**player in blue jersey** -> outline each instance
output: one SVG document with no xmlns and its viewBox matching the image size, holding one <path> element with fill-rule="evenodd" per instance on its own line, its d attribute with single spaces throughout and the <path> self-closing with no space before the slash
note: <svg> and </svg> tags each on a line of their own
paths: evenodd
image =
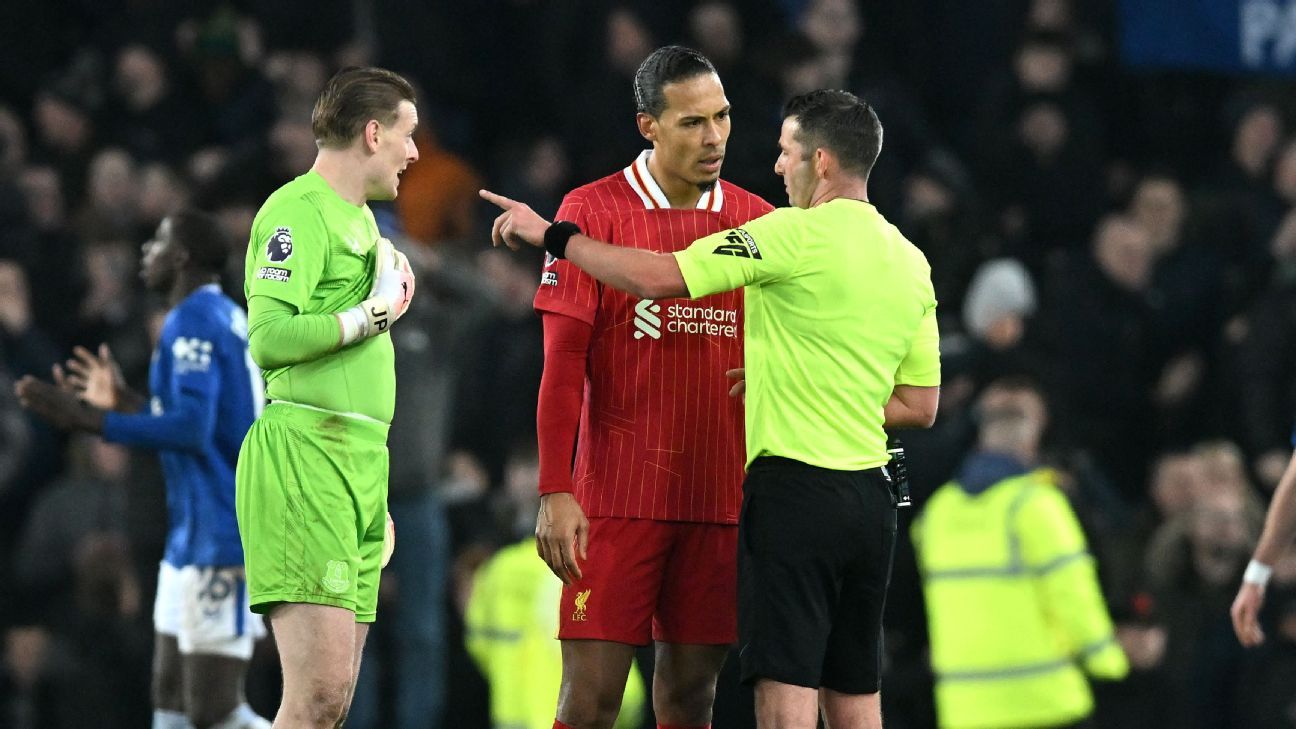
<svg viewBox="0 0 1296 729">
<path fill-rule="evenodd" d="M 240 445 L 263 404 L 262 377 L 248 355 L 246 314 L 220 290 L 218 281 L 229 250 L 215 218 L 195 211 L 181 211 L 162 220 L 154 238 L 143 246 L 142 276 L 148 288 L 168 296 L 172 308 L 168 313 L 150 366 L 149 400 L 129 390 L 107 346 L 101 346 L 97 355 L 78 347 L 66 373 L 55 365 L 55 385 L 26 376 L 15 387 L 23 406 L 60 428 L 100 433 L 108 441 L 159 451 L 166 482 L 169 532 L 160 571 L 154 613 L 156 644 L 153 671 L 154 729 L 242 729 L 271 727 L 245 704 L 242 685 L 255 640 L 265 634 L 261 618 L 250 612 L 243 572 L 243 555 L 234 508 L 234 474 Z"/>
</svg>

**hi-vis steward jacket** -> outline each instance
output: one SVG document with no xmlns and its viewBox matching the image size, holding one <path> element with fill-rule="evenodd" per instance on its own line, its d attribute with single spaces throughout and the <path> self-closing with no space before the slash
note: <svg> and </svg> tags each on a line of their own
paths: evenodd
<svg viewBox="0 0 1296 729">
<path fill-rule="evenodd" d="M 465 613 L 466 648 L 490 686 L 492 729 L 552 729 L 562 673 L 561 642 L 556 639 L 561 582 L 537 555 L 531 538 L 500 550 L 478 571 Z M 615 728 L 624 729 L 640 726 L 645 700 L 644 684 L 636 666 L 632 666 Z"/>
<path fill-rule="evenodd" d="M 1093 699 L 1085 674 L 1104 679 L 1121 679 L 1129 672 L 1126 657 L 1116 641 L 1093 563 L 1075 515 L 1047 469 L 1024 473 L 1020 466 L 983 488 L 966 488 L 956 480 L 935 491 L 911 529 L 925 593 L 939 724 L 944 729 L 970 729 L 1056 726 L 1081 720 L 1093 711 Z M 985 454 L 986 460 L 998 459 L 1001 473 L 1006 457 Z"/>
</svg>

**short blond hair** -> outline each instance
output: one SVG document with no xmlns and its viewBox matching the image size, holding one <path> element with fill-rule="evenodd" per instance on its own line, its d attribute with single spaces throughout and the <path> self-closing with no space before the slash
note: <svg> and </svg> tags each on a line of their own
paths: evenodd
<svg viewBox="0 0 1296 729">
<path fill-rule="evenodd" d="M 312 130 L 319 147 L 336 149 L 349 146 L 371 120 L 377 120 L 386 127 L 395 123 L 401 101 L 415 102 L 414 88 L 405 78 L 391 71 L 375 67 L 348 67 L 340 71 L 329 80 L 317 100 L 312 115 Z"/>
</svg>

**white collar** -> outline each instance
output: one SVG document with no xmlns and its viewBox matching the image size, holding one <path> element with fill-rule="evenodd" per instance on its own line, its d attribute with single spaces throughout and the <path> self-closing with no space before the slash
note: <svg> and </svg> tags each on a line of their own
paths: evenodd
<svg viewBox="0 0 1296 729">
<path fill-rule="evenodd" d="M 647 209 L 669 209 L 671 206 L 667 197 L 650 173 L 648 163 L 653 150 L 644 150 L 631 165 L 623 170 L 625 178 Z M 723 205 L 723 193 L 719 180 L 715 184 L 701 195 L 696 205 L 696 209 L 719 212 Z"/>
</svg>

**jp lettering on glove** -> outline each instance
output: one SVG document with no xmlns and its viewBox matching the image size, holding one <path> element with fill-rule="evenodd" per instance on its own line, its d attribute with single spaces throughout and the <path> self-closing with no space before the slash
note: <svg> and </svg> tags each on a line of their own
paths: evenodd
<svg viewBox="0 0 1296 729">
<path fill-rule="evenodd" d="M 380 238 L 373 251 L 374 267 L 374 283 L 367 297 L 359 304 L 337 314 L 341 327 L 341 345 L 345 346 L 360 339 L 384 334 L 407 311 L 415 290 L 415 278 L 407 257 L 399 251 L 385 238 Z"/>
</svg>

